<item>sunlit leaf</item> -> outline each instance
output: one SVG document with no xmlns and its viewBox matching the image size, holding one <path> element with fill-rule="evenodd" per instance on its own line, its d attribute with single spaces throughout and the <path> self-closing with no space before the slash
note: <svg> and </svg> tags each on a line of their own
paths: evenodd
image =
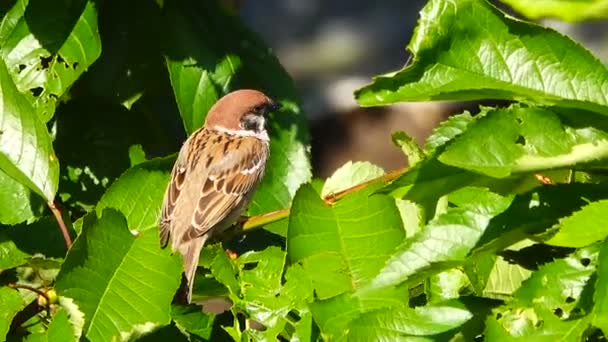
<svg viewBox="0 0 608 342">
<path fill-rule="evenodd" d="M 568 38 L 550 29 L 515 19 L 504 14 L 485 0 L 429 0 L 421 13 L 417 28 L 408 46 L 413 55 L 412 62 L 398 72 L 376 77 L 373 83 L 357 91 L 356 96 L 361 105 L 370 106 L 404 101 L 498 99 L 517 100 L 591 110 L 603 114 L 607 114 L 608 100 L 605 96 L 608 85 L 608 71 L 604 65 L 586 50 Z"/>
<path fill-rule="evenodd" d="M 44 0 L 19 0 L 4 17 L 0 26 L 0 54 L 6 63 L 9 71 L 19 91 L 25 95 L 36 111 L 39 120 L 46 122 L 52 117 L 58 100 L 78 78 L 101 54 L 101 45 L 97 25 L 97 11 L 95 2 L 82 0 L 72 1 L 49 2 Z"/>
<path fill-rule="evenodd" d="M 73 299 L 85 316 L 84 336 L 93 341 L 106 341 L 114 339 L 123 339 L 146 332 L 170 322 L 170 303 L 178 287 L 182 269 L 179 258 L 168 250 L 160 250 L 157 232 L 149 230 L 133 235 L 129 230 L 125 218 L 115 210 L 106 209 L 99 220 L 90 215 L 84 222 L 83 231 L 76 240 L 69 253 L 58 276 L 56 288 L 59 295 Z"/>
<path fill-rule="evenodd" d="M 36 115 L 32 106 L 23 95 L 19 93 L 9 74 L 4 61 L 0 59 L 0 169 L 41 196 L 49 202 L 53 199 L 57 190 L 59 174 L 59 165 L 53 150 L 50 136 L 44 124 Z"/>
</svg>

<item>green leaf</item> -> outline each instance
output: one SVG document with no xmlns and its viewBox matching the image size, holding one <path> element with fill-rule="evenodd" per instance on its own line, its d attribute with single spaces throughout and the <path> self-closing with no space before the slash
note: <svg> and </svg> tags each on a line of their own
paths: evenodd
<svg viewBox="0 0 608 342">
<path fill-rule="evenodd" d="M 340 338 L 345 338 L 349 330 L 349 322 L 353 321 L 365 313 L 378 310 L 379 314 L 382 310 L 390 310 L 393 308 L 402 308 L 408 297 L 408 291 L 407 287 L 392 287 L 377 289 L 371 289 L 363 291 L 349 292 L 344 293 L 325 300 L 317 300 L 309 305 L 316 323 L 319 325 L 322 337 L 326 340 L 340 340 Z"/>
<path fill-rule="evenodd" d="M 399 212 L 392 198 L 380 194 L 371 195 L 375 189 L 371 186 L 347 196 L 331 206 L 326 205 L 310 185 L 304 185 L 298 191 L 291 209 L 287 242 L 287 248 L 291 263 L 300 263 L 313 282 L 317 296 L 321 299 L 330 298 L 346 291 L 358 289 L 370 282 L 380 268 L 389 257 L 395 247 L 404 239 L 405 233 Z"/>
<path fill-rule="evenodd" d="M 544 242 L 551 245 L 569 247 L 583 247 L 595 242 L 605 239 L 608 235 L 608 219 L 605 214 L 608 209 L 608 200 L 600 200 L 602 201 L 593 202 L 585 206 L 579 211 L 564 219 L 560 223 L 560 228 L 555 235 Z"/>
<path fill-rule="evenodd" d="M 406 233 L 406 237 L 411 237 L 418 233 L 421 230 L 425 223 L 425 214 L 424 209 L 422 206 L 410 201 L 397 198 L 395 201 L 397 207 L 400 213 Z"/>
<path fill-rule="evenodd" d="M 41 0 L 19 0 L 5 16 L 0 24 L 0 52 L 19 91 L 24 94 L 36 110 L 39 120 L 46 122 L 52 117 L 58 100 L 90 65 L 98 58 L 101 52 L 101 45 L 97 25 L 97 12 L 95 2 L 82 0 L 74 1 L 64 0 L 60 3 Z"/>
<path fill-rule="evenodd" d="M 125 217 L 128 223 L 129 229 L 141 232 L 149 230 L 156 230 L 161 207 L 166 187 L 169 180 L 169 175 L 175 159 L 175 155 L 163 158 L 157 158 L 144 162 L 133 167 L 128 170 L 113 183 L 102 197 L 96 207 L 96 211 L 99 216 L 106 208 L 111 208 L 121 212 Z"/>
<path fill-rule="evenodd" d="M 326 181 L 321 192 L 321 197 L 325 198 L 326 197 L 357 185 L 384 175 L 384 170 L 381 168 L 369 162 L 355 162 L 349 161 L 334 172 Z"/>
<path fill-rule="evenodd" d="M 608 334 L 608 259 L 608 239 L 600 247 L 599 256 L 597 262 L 597 280 L 595 284 L 595 292 L 593 298 L 594 305 L 593 310 L 593 324 L 598 327 L 602 328 L 604 334 Z"/>
<path fill-rule="evenodd" d="M 493 310 L 493 314 L 489 315 L 486 321 L 486 328 L 484 332 L 485 338 L 490 341 L 541 341 L 546 342 L 565 341 L 576 341 L 583 340 L 583 335 L 587 329 L 589 324 L 589 319 L 585 318 L 569 320 L 560 320 L 553 312 L 542 309 L 536 310 L 528 307 L 509 309 L 502 308 Z"/>
<path fill-rule="evenodd" d="M 397 198 L 403 198 L 421 204 L 437 201 L 440 197 L 460 188 L 468 185 L 478 180 L 481 176 L 462 169 L 446 165 L 438 161 L 435 155 L 431 155 L 421 161 L 392 182 L 379 190 L 380 193 L 388 193 Z"/>
<path fill-rule="evenodd" d="M 431 134 L 426 141 L 425 150 L 432 151 L 437 149 L 467 130 L 468 126 L 475 120 L 468 111 L 450 117 L 446 120 L 441 122 L 436 128 L 434 128 Z"/>
<path fill-rule="evenodd" d="M 307 275 L 298 264 L 287 269 L 284 283 L 282 279 L 286 253 L 277 247 L 270 247 L 262 251 L 251 251 L 244 254 L 235 260 L 229 259 L 220 245 L 212 245 L 205 248 L 201 258 L 203 266 L 210 268 L 213 276 L 229 290 L 229 299 L 233 304 L 232 309 L 233 315 L 241 311 L 247 313 L 247 317 L 265 326 L 262 331 L 247 329 L 244 333 L 256 340 L 276 340 L 278 335 L 291 330 L 298 336 L 309 335 L 312 328 L 312 317 L 306 305 L 308 301 L 312 300 L 312 287 Z M 234 336 L 241 333 L 235 327 L 224 327 L 225 330 Z M 199 299 L 201 294 L 197 288 L 194 293 Z"/>
<path fill-rule="evenodd" d="M 475 249 L 475 253 L 489 252 L 504 249 L 521 240 L 531 237 L 538 239 L 547 238 L 562 217 L 570 215 L 591 201 L 608 198 L 608 189 L 604 186 L 588 184 L 560 184 L 536 188 L 528 192 L 516 196 L 508 210 L 494 219 L 492 223 L 478 243 Z"/>
<path fill-rule="evenodd" d="M 542 108 L 513 106 L 507 109 L 485 109 L 482 113 L 483 117 L 477 118 L 474 123 L 469 124 L 467 131 L 457 136 L 438 158 L 441 163 L 481 173 L 492 177 L 503 178 L 517 172 L 528 172 L 561 167 L 571 167 L 577 164 L 608 158 L 608 134 L 593 127 L 574 128 L 564 125 L 555 111 Z"/>
<path fill-rule="evenodd" d="M 356 92 L 356 98 L 362 106 L 380 105 L 402 101 L 448 100 L 471 100 L 488 98 L 535 102 L 589 110 L 604 114 L 608 112 L 608 100 L 605 96 L 608 82 L 608 71 L 604 65 L 586 50 L 568 38 L 550 29 L 521 21 L 505 15 L 485 0 L 464 0 L 455 2 L 450 0 L 430 0 L 421 12 L 419 22 L 408 48 L 413 54 L 413 61 L 401 71 L 376 78 L 373 83 Z"/>
<path fill-rule="evenodd" d="M 496 259 L 493 267 L 489 273 L 487 281 L 481 293 L 484 297 L 488 298 L 503 299 L 510 298 L 513 293 L 520 287 L 522 283 L 530 277 L 532 273 L 531 271 L 521 266 L 505 260 L 503 256 L 498 256 Z"/>
<path fill-rule="evenodd" d="M 8 175 L 40 195 L 47 201 L 51 201 L 54 197 L 57 190 L 59 171 L 59 165 L 53 150 L 49 134 L 45 126 L 35 114 L 31 105 L 18 91 L 9 75 L 5 62 L 0 59 L 0 169 Z"/>
<path fill-rule="evenodd" d="M 427 288 L 425 292 L 427 297 L 427 303 L 438 303 L 460 297 L 460 293 L 470 284 L 466 274 L 462 270 L 454 268 L 431 276 L 428 280 Z"/>
<path fill-rule="evenodd" d="M 285 274 L 285 281 L 283 285 L 281 277 L 285 261 L 286 253 L 277 247 L 270 247 L 260 252 L 248 252 L 237 258 L 237 264 L 243 301 L 237 302 L 233 295 L 231 298 L 237 307 L 247 310 L 250 318 L 259 322 L 265 326 L 264 332 L 250 331 L 250 334 L 260 340 L 276 340 L 281 332 L 290 327 L 297 328 L 303 327 L 311 329 L 312 317 L 306 303 L 312 299 L 312 288 L 302 268 L 295 266 L 288 269 Z"/>
<path fill-rule="evenodd" d="M 470 319 L 472 315 L 463 305 L 456 302 L 447 302 L 445 303 L 414 308 L 402 307 L 395 308 L 391 310 L 378 310 L 363 314 L 357 319 L 352 321 L 349 325 L 349 335 L 354 338 L 362 340 L 373 341 L 383 340 L 392 341 L 403 339 L 408 336 L 421 336 L 438 334 L 455 328 L 460 326 Z"/>
<path fill-rule="evenodd" d="M 495 309 L 486 322 L 486 338 L 493 340 L 507 340 L 516 337 L 522 337 L 528 339 L 551 341 L 557 338 L 562 341 L 579 340 L 589 325 L 589 316 L 584 316 L 589 305 L 585 295 L 585 289 L 595 270 L 598 257 L 598 245 L 587 248 L 580 249 L 563 259 L 559 259 L 543 266 L 528 279 L 515 294 L 513 300 L 507 304 Z"/>
<path fill-rule="evenodd" d="M 31 221 L 40 215 L 45 207 L 44 203 L 36 196 L 32 196 L 31 192 L 27 187 L 8 175 L 0 169 L 0 224 L 12 225 L 27 221 Z"/>
<path fill-rule="evenodd" d="M 25 264 L 27 260 L 30 255 L 20 250 L 16 245 L 3 230 L 0 234 L 0 272 L 9 269 Z"/>
<path fill-rule="evenodd" d="M 67 312 L 61 308 L 53 317 L 47 329 L 44 333 L 40 333 L 34 334 L 28 336 L 25 341 L 30 342 L 65 342 L 76 341 L 76 338 L 73 334 L 72 326 L 69 321 Z"/>
<path fill-rule="evenodd" d="M 158 153 L 159 149 L 167 139 L 168 134 L 158 128 L 164 124 L 151 113 L 136 109 L 128 110 L 117 104 L 112 104 L 87 94 L 73 99 L 58 108 L 55 120 L 56 137 L 54 147 L 61 164 L 59 194 L 62 201 L 76 217 L 91 211 L 111 184 L 131 166 L 129 150 L 132 145 L 142 145 L 144 151 Z"/>
<path fill-rule="evenodd" d="M 38 257 L 43 256 L 49 258 L 64 258 L 66 251 L 65 242 L 54 217 L 46 216 L 37 221 L 30 224 L 21 224 L 11 227 L 0 227 L 0 271 L 31 263 L 34 256 Z"/>
<path fill-rule="evenodd" d="M 248 209 L 250 216 L 288 207 L 298 187 L 311 178 L 310 163 L 308 159 L 308 135 L 305 122 L 292 80 L 261 40 L 241 23 L 239 19 L 227 13 L 213 1 L 175 1 L 166 4 L 170 32 L 166 58 L 174 93 L 187 133 L 191 133 L 202 125 L 209 109 L 219 98 L 231 90 L 242 88 L 260 89 L 284 106 L 282 110 L 269 116 L 268 127 L 271 141 L 270 156 L 264 177 Z M 285 235 L 284 225 L 280 225 L 272 231 Z"/>
<path fill-rule="evenodd" d="M 577 314 L 571 311 L 579 305 L 584 288 L 596 269 L 599 249 L 597 245 L 588 247 L 577 250 L 563 259 L 558 259 L 542 266 L 527 280 L 515 294 L 514 300 L 517 304 L 530 306 L 536 305 L 552 311 L 558 308 L 562 310 L 561 318 L 566 319 L 572 315 L 576 316 Z"/>
<path fill-rule="evenodd" d="M 0 308 L 3 308 L 0 311 L 0 339 L 5 340 L 13 319 L 15 315 L 25 307 L 25 304 L 21 296 L 17 290 L 7 287 L 0 287 Z"/>
<path fill-rule="evenodd" d="M 513 0 L 500 0 L 512 7 L 517 11 L 532 19 L 536 19 L 544 17 L 554 17 L 566 21 L 572 22 L 583 21 L 591 19 L 604 19 L 608 17 L 608 1 L 604 0 Z"/>
<path fill-rule="evenodd" d="M 422 277 L 424 270 L 431 269 L 435 274 L 455 262 L 463 262 L 487 228 L 491 219 L 507 209 L 512 201 L 512 197 L 503 197 L 480 188 L 478 198 L 461 207 L 449 208 L 446 213 L 440 215 L 427 224 L 419 234 L 405 241 L 388 260 L 380 272 L 373 280 L 372 286 L 379 287 L 395 285 L 405 281 L 412 276 Z M 432 266 L 443 262 L 444 266 Z"/>
<path fill-rule="evenodd" d="M 99 220 L 93 215 L 84 221 L 83 231 L 70 250 L 57 278 L 56 290 L 59 295 L 73 299 L 85 316 L 84 335 L 91 341 L 106 341 L 114 339 L 123 339 L 150 331 L 156 327 L 168 324 L 170 320 L 171 301 L 178 287 L 182 270 L 179 257 L 171 254 L 169 250 L 160 250 L 157 232 L 150 230 L 133 235 L 129 230 L 125 218 L 119 213 L 110 209 L 106 209 Z"/>
<path fill-rule="evenodd" d="M 200 307 L 193 305 L 187 305 L 189 306 L 173 304 L 171 311 L 171 316 L 178 328 L 189 333 L 200 337 L 206 340 L 210 340 L 213 327 L 215 316 L 203 313 Z"/>
<path fill-rule="evenodd" d="M 415 140 L 406 133 L 402 131 L 394 132 L 391 136 L 393 144 L 401 149 L 408 159 L 409 166 L 412 167 L 420 161 L 424 159 L 425 155 L 424 151 L 419 147 Z"/>
</svg>

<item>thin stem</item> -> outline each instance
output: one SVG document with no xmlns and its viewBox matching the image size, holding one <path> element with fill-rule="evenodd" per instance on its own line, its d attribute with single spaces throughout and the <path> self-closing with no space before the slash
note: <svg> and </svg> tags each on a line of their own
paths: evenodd
<svg viewBox="0 0 608 342">
<path fill-rule="evenodd" d="M 50 201 L 48 205 L 52 212 L 56 220 L 63 235 L 64 240 L 67 248 L 69 250 L 72 244 L 72 241 L 67 227 L 63 219 L 61 212 L 56 206 L 54 202 Z"/>
<path fill-rule="evenodd" d="M 330 194 L 323 199 L 328 204 L 333 204 L 339 200 L 354 192 L 358 191 L 365 188 L 371 184 L 381 181 L 387 183 L 397 178 L 408 169 L 404 168 L 402 169 L 394 170 L 384 175 L 370 180 L 359 184 L 336 193 Z"/>
<path fill-rule="evenodd" d="M 290 207 L 262 214 L 250 217 L 243 222 L 241 226 L 243 232 L 254 230 L 270 223 L 276 222 L 289 217 L 290 211 Z M 402 169 L 394 170 L 380 177 L 376 178 L 327 196 L 323 199 L 327 205 L 331 205 L 350 194 L 362 189 L 373 183 L 380 181 L 386 183 L 395 179 L 405 172 L 405 168 Z"/>
<path fill-rule="evenodd" d="M 18 284 L 14 283 L 10 283 L 9 285 L 8 283 L 8 287 L 16 289 L 23 289 L 28 290 L 37 294 L 40 296 L 44 297 L 46 299 L 46 303 L 45 307 L 47 312 L 47 315 L 50 316 L 50 309 L 51 301 L 47 293 L 45 293 L 45 292 L 35 288 L 28 285 Z"/>
<path fill-rule="evenodd" d="M 278 221 L 288 217 L 290 212 L 290 208 L 282 209 L 266 213 L 254 216 L 249 218 L 243 223 L 242 228 L 243 231 L 247 231 Z"/>
</svg>

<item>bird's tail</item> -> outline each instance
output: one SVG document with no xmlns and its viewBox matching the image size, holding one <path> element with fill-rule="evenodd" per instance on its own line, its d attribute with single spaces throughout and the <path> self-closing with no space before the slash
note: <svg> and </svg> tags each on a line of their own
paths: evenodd
<svg viewBox="0 0 608 342">
<path fill-rule="evenodd" d="M 178 248 L 183 258 L 184 268 L 184 273 L 186 278 L 187 296 L 187 303 L 191 303 L 194 279 L 198 264 L 200 253 L 207 239 L 207 235 L 203 235 L 202 237 L 193 239 L 182 243 Z"/>
</svg>

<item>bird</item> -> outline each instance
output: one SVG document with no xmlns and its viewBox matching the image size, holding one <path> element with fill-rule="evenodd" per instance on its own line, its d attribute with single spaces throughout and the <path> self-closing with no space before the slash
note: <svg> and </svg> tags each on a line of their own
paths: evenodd
<svg viewBox="0 0 608 342">
<path fill-rule="evenodd" d="M 221 98 L 210 108 L 203 126 L 190 135 L 180 149 L 165 192 L 159 220 L 159 235 L 161 247 L 166 247 L 171 239 L 171 251 L 180 253 L 183 259 L 184 271 L 186 282 L 186 301 L 191 304 L 194 279 L 200 254 L 204 245 L 212 236 L 216 236 L 234 224 L 250 201 L 265 172 L 266 165 L 270 152 L 269 144 L 270 140 L 265 125 L 265 118 L 268 113 L 278 111 L 281 106 L 262 92 L 251 89 L 241 89 L 229 93 Z"/>
</svg>

